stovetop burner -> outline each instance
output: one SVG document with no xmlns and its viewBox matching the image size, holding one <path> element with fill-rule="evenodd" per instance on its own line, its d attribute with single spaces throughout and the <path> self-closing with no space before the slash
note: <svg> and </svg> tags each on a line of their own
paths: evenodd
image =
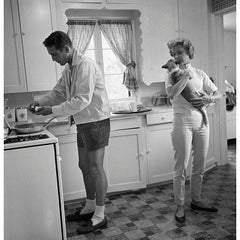
<svg viewBox="0 0 240 240">
<path fill-rule="evenodd" d="M 10 137 L 4 140 L 4 144 L 13 143 L 21 142 L 32 141 L 37 140 L 50 138 L 49 137 L 47 134 L 38 134 L 36 135 L 26 135 Z"/>
</svg>

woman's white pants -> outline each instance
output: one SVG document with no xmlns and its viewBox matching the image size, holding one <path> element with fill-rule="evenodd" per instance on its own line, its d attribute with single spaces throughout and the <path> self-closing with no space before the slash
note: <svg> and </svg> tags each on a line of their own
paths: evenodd
<svg viewBox="0 0 240 240">
<path fill-rule="evenodd" d="M 192 159 L 192 167 L 190 183 L 191 192 L 191 196 L 192 200 L 199 201 L 201 200 L 202 183 L 205 166 L 205 162 L 207 157 L 209 142 L 209 126 L 203 125 L 202 120 L 202 115 L 199 113 L 195 113 L 191 115 L 174 114 L 173 126 L 173 130 L 171 134 L 172 138 L 172 142 L 174 150 L 174 156 L 175 160 L 174 173 L 173 185 L 174 191 L 174 199 L 176 204 L 181 206 L 184 205 L 185 195 L 185 189 L 186 171 L 188 164 L 189 160 Z"/>
</svg>

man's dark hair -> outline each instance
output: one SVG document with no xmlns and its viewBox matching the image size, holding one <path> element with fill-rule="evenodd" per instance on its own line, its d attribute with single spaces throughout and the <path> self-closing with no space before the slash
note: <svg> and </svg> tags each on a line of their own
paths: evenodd
<svg viewBox="0 0 240 240">
<path fill-rule="evenodd" d="M 44 42 L 43 43 L 45 47 L 50 47 L 55 46 L 56 49 L 59 50 L 63 49 L 66 45 L 70 47 L 72 47 L 72 42 L 68 35 L 65 33 L 61 31 L 56 31 L 52 33 L 44 40 Z"/>
</svg>

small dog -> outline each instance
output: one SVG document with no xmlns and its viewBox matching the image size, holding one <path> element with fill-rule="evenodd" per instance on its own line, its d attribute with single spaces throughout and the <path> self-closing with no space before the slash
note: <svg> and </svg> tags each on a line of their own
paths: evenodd
<svg viewBox="0 0 240 240">
<path fill-rule="evenodd" d="M 167 69 L 170 74 L 172 80 L 175 85 L 179 80 L 181 80 L 185 73 L 185 71 L 179 68 L 178 64 L 176 63 L 174 59 L 170 59 L 166 64 L 162 66 L 162 68 Z M 181 93 L 184 98 L 189 102 L 191 103 L 191 99 L 194 98 L 198 98 L 199 96 L 199 95 L 196 91 L 193 84 L 189 80 L 185 87 Z M 201 113 L 203 117 L 203 122 L 206 126 L 208 124 L 207 117 L 205 112 L 203 109 L 203 107 L 196 107 Z M 192 77 L 189 74 L 190 78 Z"/>
</svg>

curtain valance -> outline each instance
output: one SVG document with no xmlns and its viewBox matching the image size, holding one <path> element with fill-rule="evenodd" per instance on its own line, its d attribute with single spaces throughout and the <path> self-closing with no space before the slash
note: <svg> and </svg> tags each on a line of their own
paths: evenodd
<svg viewBox="0 0 240 240">
<path fill-rule="evenodd" d="M 67 21 L 67 25 L 94 25 L 96 24 L 96 20 L 77 20 L 71 19 Z"/>
</svg>

